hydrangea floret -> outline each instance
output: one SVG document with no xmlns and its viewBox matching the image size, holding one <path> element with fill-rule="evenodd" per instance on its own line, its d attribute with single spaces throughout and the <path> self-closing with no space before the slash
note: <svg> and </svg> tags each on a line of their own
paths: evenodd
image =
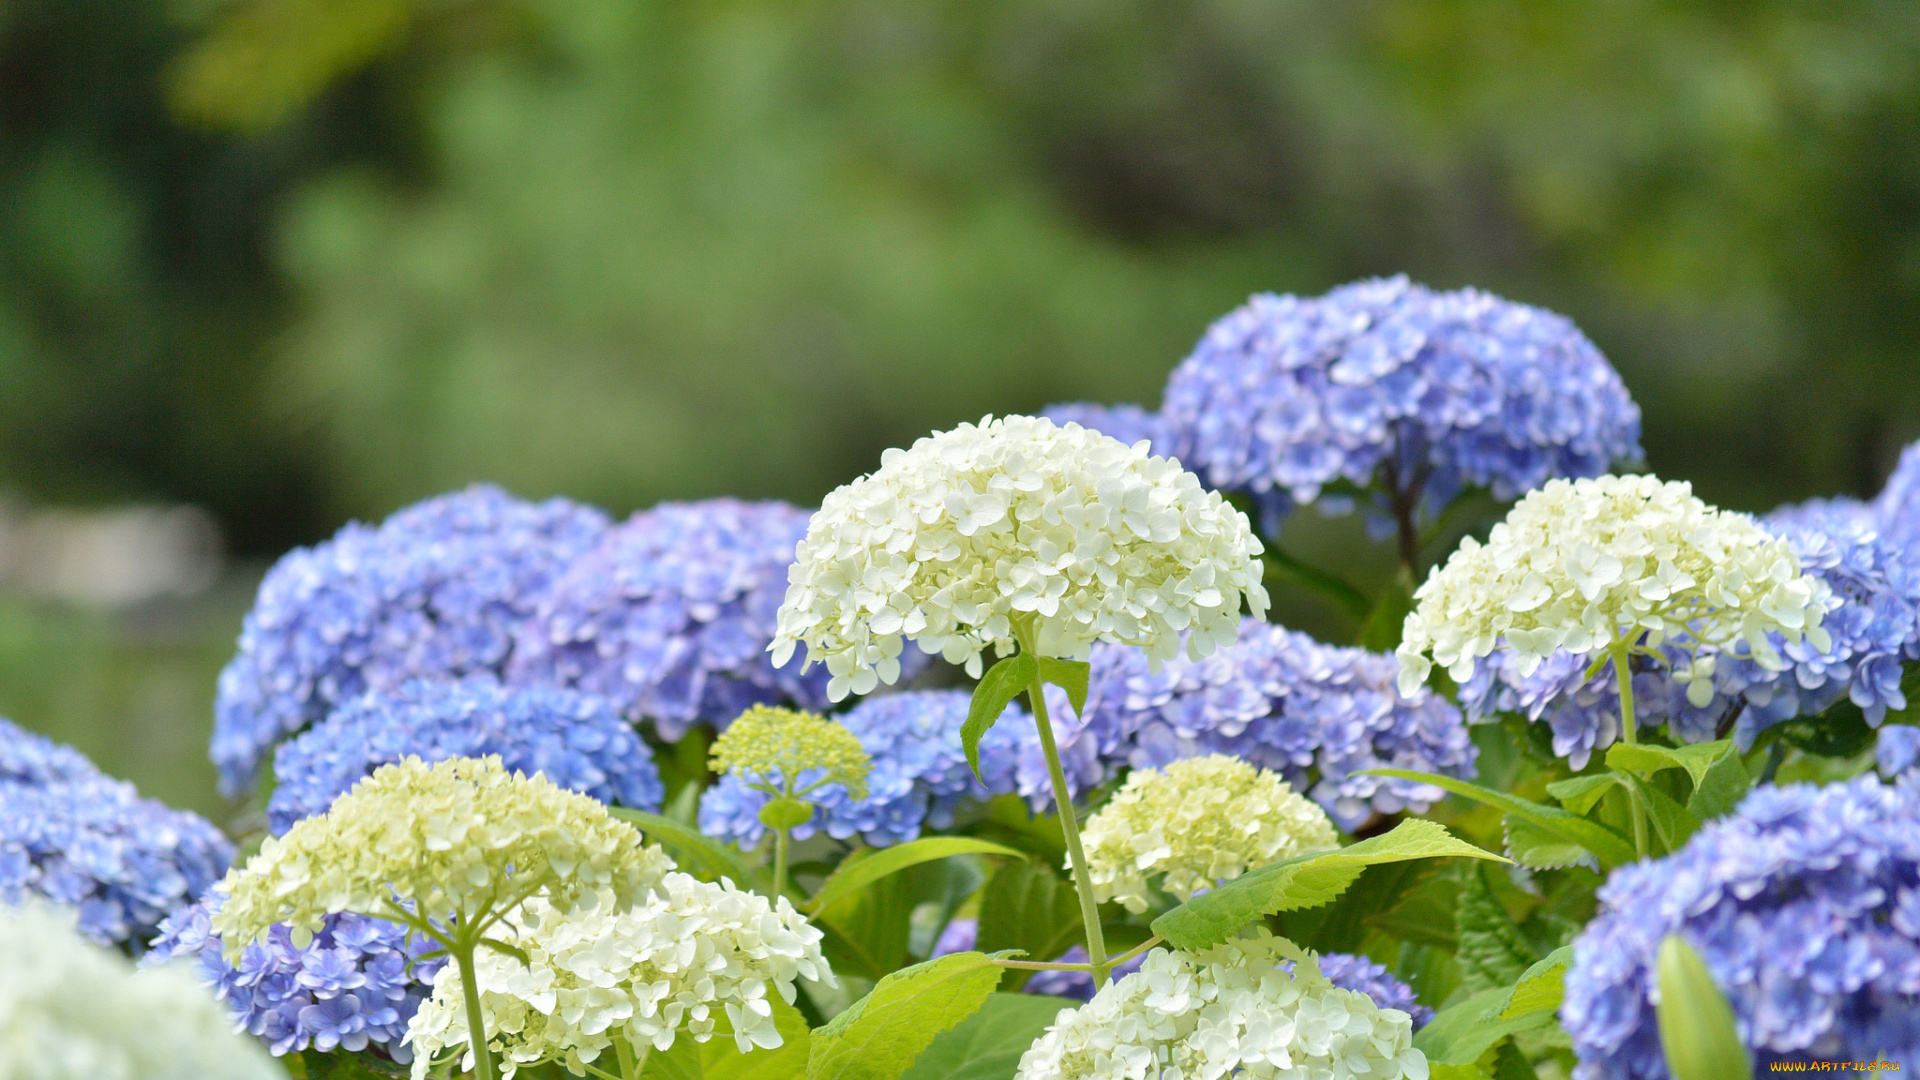
<svg viewBox="0 0 1920 1080">
<path fill-rule="evenodd" d="M 1016 621 L 1029 620 L 1041 655 L 1081 657 L 1096 639 L 1137 646 L 1161 661 L 1185 649 L 1195 658 L 1235 639 L 1243 596 L 1257 617 L 1266 611 L 1259 543 L 1243 514 L 1174 462 L 1071 423 L 1062 428 L 1043 418 L 1010 415 L 936 434 L 884 454 L 880 470 L 831 492 L 799 545 L 772 650 L 779 666 L 804 642 L 807 663 L 824 662 L 834 677 L 827 691 L 835 701 L 895 681 L 904 637 L 980 676 L 983 650 L 1012 651 Z"/>
<path fill-rule="evenodd" d="M 432 978 L 445 962 L 434 943 L 396 923 L 349 913 L 327 915 L 306 946 L 295 946 L 289 926 L 277 923 L 264 938 L 246 945 L 238 963 L 230 963 L 211 921 L 222 900 L 217 894 L 169 915 L 143 964 L 167 962 L 197 967 L 198 978 L 226 1005 L 236 1025 L 260 1040 L 276 1057 L 311 1049 L 322 1052 L 372 1048 L 405 1065 L 412 1053 L 403 1040 L 408 1024 L 429 991 Z"/>
<path fill-rule="evenodd" d="M 339 706 L 370 690 L 394 689 L 411 679 L 503 674 L 519 627 L 554 578 L 598 541 L 610 523 L 600 511 L 561 499 L 531 505 L 488 485 L 477 486 L 401 509 L 377 527 L 351 523 L 322 545 L 290 551 L 268 572 L 243 626 L 237 653 L 220 675 L 210 753 L 219 770 L 222 793 L 232 796 L 252 787 L 260 763 L 279 740 L 323 719 Z"/>
<path fill-rule="evenodd" d="M 1738 1034 L 1753 1053 L 1756 1076 L 1776 1061 L 1865 1060 L 1920 1045 L 1920 1016 L 1912 1006 L 1920 975 L 1920 787 L 1911 775 L 1890 786 L 1868 775 L 1839 785 L 1759 786 L 1727 817 L 1706 823 L 1672 856 L 1617 868 L 1599 892 L 1600 910 L 1575 941 L 1560 1018 L 1579 1060 L 1574 1080 L 1669 1080 L 1655 1010 L 1658 947 L 1667 934 L 1678 934 L 1698 952 L 1734 1010 Z"/>
<path fill-rule="evenodd" d="M 378 768 L 413 756 L 429 762 L 455 757 L 499 756 L 507 770 L 542 774 L 560 786 L 585 793 L 603 802 L 651 811 L 659 808 L 664 791 L 650 748 L 605 699 L 547 688 L 507 688 L 485 679 L 446 682 L 415 681 L 390 692 L 372 692 L 340 708 L 325 721 L 280 746 L 275 757 L 276 786 L 267 806 L 269 828 L 282 834 L 298 819 L 324 812 L 333 800 Z"/>
<path fill-rule="evenodd" d="M 629 825 L 611 817 L 602 802 L 561 788 L 545 777 L 506 772 L 497 756 L 483 759 L 455 758 L 429 765 L 415 757 L 382 767 L 334 802 L 325 814 L 300 821 L 283 836 L 268 838 L 243 869 L 234 871 L 218 886 L 225 898 L 210 925 L 222 940 L 229 963 L 240 963 L 246 945 L 267 935 L 275 924 L 288 924 L 292 945 L 304 949 L 329 915 L 346 912 L 386 919 L 432 939 L 447 951 L 463 980 L 480 1080 L 496 1080 L 493 1057 L 485 1051 L 473 979 L 475 950 L 497 940 L 488 934 L 515 907 L 539 893 L 561 912 L 608 903 L 620 909 L 642 900 L 672 863 Z"/>
<path fill-rule="evenodd" d="M 260 1045 L 234 1031 L 224 1010 L 185 964 L 138 970 L 123 956 L 83 939 L 65 914 L 37 903 L 16 907 L 0 905 L 0 1075 L 23 1080 L 285 1080 L 285 1074 Z"/>
<path fill-rule="evenodd" d="M 59 782 L 89 779 L 100 774 L 95 765 L 76 749 L 20 727 L 0 716 L 0 784 L 46 785 Z"/>
<path fill-rule="evenodd" d="M 1151 905 L 1148 878 L 1159 877 L 1159 889 L 1183 901 L 1267 863 L 1339 846 L 1334 829 L 1323 809 L 1294 792 L 1280 775 L 1223 754 L 1174 761 L 1163 768 L 1133 770 L 1120 790 L 1085 825 L 1083 835 L 1096 898 L 1115 901 L 1138 915 Z"/>
<path fill-rule="evenodd" d="M 1139 970 L 1103 988 L 1084 1007 L 1065 1009 L 1021 1059 L 1015 1080 L 1133 1080 L 1145 1076 L 1236 1076 L 1250 1080 L 1307 1075 L 1339 1080 L 1427 1080 L 1427 1058 L 1412 1045 L 1413 1019 L 1403 1010 L 1379 1007 L 1367 994 L 1333 986 L 1311 956 L 1285 940 L 1263 934 L 1259 937 L 1229 941 L 1195 954 L 1154 948 Z M 1291 973 L 1280 965 L 1289 959 L 1295 963 Z"/>
<path fill-rule="evenodd" d="M 640 512 L 610 530 L 551 585 L 517 635 L 508 677 L 514 683 L 560 685 L 607 698 L 632 721 L 649 720 L 664 740 L 675 742 L 693 725 L 720 727 L 754 704 L 786 704 L 809 709 L 825 708 L 827 672 L 774 667 L 767 652 L 796 546 L 806 531 L 810 512 L 777 501 L 751 502 L 722 498 L 689 503 L 666 503 Z"/>
<path fill-rule="evenodd" d="M 755 706 L 734 720 L 711 747 L 712 770 L 768 797 L 755 815 L 774 835 L 774 895 L 785 895 L 788 840 L 792 830 L 814 820 L 814 796 L 829 788 L 838 788 L 840 796 L 860 801 L 868 796 L 867 779 L 873 763 L 858 739 L 841 724 L 817 715 L 777 707 Z"/>
<path fill-rule="evenodd" d="M 865 798 L 857 798 L 842 785 L 829 784 L 815 789 L 804 798 L 815 814 L 791 830 L 791 838 L 802 841 L 821 831 L 839 840 L 858 838 L 875 847 L 916 840 L 925 828 L 949 828 L 962 806 L 1015 792 L 1015 767 L 1022 750 L 1034 741 L 1031 723 L 1016 703 L 980 742 L 981 776 L 974 777 L 962 752 L 960 730 L 968 715 L 971 695 L 962 690 L 901 692 L 867 699 L 834 718 L 857 738 L 872 762 Z M 767 828 L 759 813 L 776 796 L 730 773 L 700 795 L 699 823 L 704 834 L 729 838 L 747 850 L 757 846 Z"/>
<path fill-rule="evenodd" d="M 670 1049 L 681 1035 L 704 1044 L 724 1019 L 740 1053 L 783 1045 L 775 1023 L 772 994 L 793 1005 L 797 978 L 837 985 L 819 946 L 822 936 L 783 898 L 773 901 L 724 881 L 709 884 L 676 871 L 666 874 L 644 902 L 616 914 L 608 904 L 563 916 L 537 897 L 503 921 L 502 932 L 525 958 L 491 952 L 478 958 L 478 980 L 486 1026 L 507 1075 L 538 1062 L 556 1061 L 578 1076 L 606 1055 L 618 1059 L 621 1077 L 639 1077 L 649 1051 Z M 443 968 L 409 1032 L 415 1080 L 424 1080 L 432 1063 L 469 1040 L 457 976 Z"/>
<path fill-rule="evenodd" d="M 1617 373 L 1588 339 L 1564 316 L 1474 290 L 1435 292 L 1401 277 L 1354 282 L 1319 297 L 1262 294 L 1215 322 L 1168 381 L 1160 417 L 1168 449 L 1216 489 L 1248 491 L 1272 510 L 1317 501 L 1329 487 L 1347 485 L 1376 492 L 1378 514 L 1399 537 L 1401 561 L 1413 570 L 1419 547 L 1418 522 L 1468 487 L 1484 488 L 1506 501 L 1555 477 L 1597 476 L 1617 462 L 1639 459 L 1640 413 Z"/>
</svg>

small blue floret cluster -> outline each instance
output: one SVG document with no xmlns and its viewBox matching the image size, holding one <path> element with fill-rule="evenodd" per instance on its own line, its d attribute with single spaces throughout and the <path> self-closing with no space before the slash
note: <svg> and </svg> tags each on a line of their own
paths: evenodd
<svg viewBox="0 0 1920 1080">
<path fill-rule="evenodd" d="M 1601 911 L 1577 939 L 1561 1017 L 1579 1058 L 1575 1080 L 1666 1080 L 1653 1003 L 1655 956 L 1665 934 L 1679 932 L 1697 949 L 1734 1008 L 1741 1037 L 1755 1051 L 1757 1071 L 1776 1060 L 1850 1060 L 1877 1053 L 1897 1062 L 1920 1051 L 1920 904 L 1920 786 L 1911 778 L 1889 787 L 1871 776 L 1822 788 L 1805 785 L 1757 788 L 1730 817 L 1708 823 L 1678 852 L 1666 858 L 1619 868 L 1600 891 Z"/>
<path fill-rule="evenodd" d="M 1154 674 L 1140 651 L 1105 645 L 1094 647 L 1085 715 L 1076 719 L 1063 695 L 1049 698 L 1069 786 L 1079 793 L 1106 784 L 1125 767 L 1159 766 L 1182 758 L 1215 753 L 1229 754 L 1282 774 L 1295 789 L 1318 801 L 1342 827 L 1352 828 L 1374 814 L 1423 809 L 1444 794 L 1438 788 L 1396 779 L 1353 775 L 1368 768 L 1396 767 L 1468 778 L 1475 775 L 1476 753 L 1459 710 L 1430 691 L 1406 700 L 1395 689 L 1396 664 L 1393 657 L 1356 648 L 1324 645 L 1301 633 L 1251 619 L 1244 621 L 1239 640 L 1203 660 L 1175 659 Z M 1044 761 L 1036 743 L 1024 746 L 1017 774 L 1019 792 L 1039 807 L 1050 797 Z"/>
<path fill-rule="evenodd" d="M 1032 718 L 1016 704 L 1011 704 L 978 745 L 982 777 L 976 780 L 961 749 L 960 729 L 967 717 L 972 694 L 965 691 L 919 691 L 869 698 L 835 718 L 852 732 L 872 759 L 867 798 L 854 800 L 840 784 L 825 785 L 805 797 L 815 807 L 813 820 L 792 830 L 793 837 L 803 840 L 821 831 L 841 841 L 859 837 L 872 846 L 885 846 L 917 839 L 925 828 L 948 828 L 962 805 L 1015 791 L 1014 767 L 1022 747 L 1035 742 Z M 731 839 L 749 850 L 760 842 L 765 830 L 757 815 L 769 797 L 730 774 L 702 793 L 698 823 L 705 834 Z"/>
<path fill-rule="evenodd" d="M 17 903 L 36 896 L 77 911 L 79 930 L 94 941 L 140 953 L 166 914 L 198 897 L 225 872 L 234 848 L 214 826 L 197 816 L 139 796 L 132 785 L 101 774 L 83 755 L 0 719 L 0 902 Z"/>
</svg>

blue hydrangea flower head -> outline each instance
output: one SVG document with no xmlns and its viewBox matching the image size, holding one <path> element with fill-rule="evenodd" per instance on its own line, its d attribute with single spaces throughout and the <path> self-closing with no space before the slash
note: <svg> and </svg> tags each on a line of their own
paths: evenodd
<svg viewBox="0 0 1920 1080">
<path fill-rule="evenodd" d="M 436 947 L 422 936 L 407 937 L 397 924 L 353 914 L 330 915 L 305 947 L 296 947 L 285 924 L 275 926 L 264 939 L 247 946 L 238 965 L 228 964 L 210 922 L 222 899 L 214 894 L 173 914 L 164 922 L 146 963 L 195 960 L 198 975 L 227 1007 L 237 1024 L 264 1042 L 276 1057 L 310 1048 L 322 1052 L 376 1049 L 403 1065 L 411 1061 L 411 1049 L 403 1042 L 409 1021 L 431 991 L 431 982 L 445 957 L 420 958 Z"/>
<path fill-rule="evenodd" d="M 21 728 L 0 716 L 0 784 L 14 783 L 40 785 L 89 779 L 100 775 L 93 763 L 77 750 Z"/>
<path fill-rule="evenodd" d="M 1915 442 L 1904 449 L 1895 469 L 1869 507 L 1882 534 L 1892 543 L 1907 550 L 1920 545 L 1920 442 Z"/>
<path fill-rule="evenodd" d="M 1475 775 L 1476 752 L 1459 709 L 1429 691 L 1403 700 L 1396 688 L 1397 664 L 1392 656 L 1349 647 L 1328 646 L 1280 626 L 1248 618 L 1237 641 L 1203 660 L 1175 659 L 1154 674 L 1138 651 L 1095 645 L 1085 715 L 1075 718 L 1063 695 L 1051 700 L 1063 768 L 1076 795 L 1114 779 L 1123 767 L 1159 766 L 1188 757 L 1222 752 L 1282 774 L 1293 788 L 1315 799 L 1341 827 L 1352 828 L 1374 814 L 1423 809 L 1445 795 L 1439 789 L 1406 781 L 1353 774 L 1376 767 L 1399 767 L 1467 778 Z M 1020 793 L 1038 806 L 1051 795 L 1037 740 L 1023 749 L 1017 773 Z"/>
<path fill-rule="evenodd" d="M 639 513 L 612 530 L 558 582 L 522 631 L 510 678 L 515 682 L 561 685 L 608 698 L 632 720 L 650 719 L 664 740 L 675 741 L 695 723 L 719 728 L 754 704 L 786 704 L 815 712 L 827 706 L 827 673 L 821 666 L 802 674 L 799 664 L 776 669 L 768 655 L 796 546 L 807 530 L 810 513 L 780 502 L 746 502 L 724 498 L 691 503 L 667 503 Z"/>
<path fill-rule="evenodd" d="M 1336 481 L 1393 493 L 1438 508 L 1467 486 L 1490 489 L 1498 499 L 1512 499 L 1552 477 L 1599 476 L 1616 461 L 1639 458 L 1640 413 L 1615 371 L 1586 337 L 1565 317 L 1471 289 L 1436 293 L 1400 277 L 1359 281 L 1313 298 L 1262 294 L 1215 322 L 1169 380 L 1161 413 L 1173 455 L 1217 489 L 1284 492 L 1296 503 L 1311 503 Z"/>
<path fill-rule="evenodd" d="M 792 830 L 792 837 L 802 840 L 820 831 L 842 841 L 858 837 L 874 847 L 916 840 L 926 828 L 948 828 L 963 804 L 1015 791 L 1014 766 L 1024 743 L 1037 741 L 1030 715 L 1014 703 L 981 740 L 979 751 L 984 783 L 972 775 L 961 747 L 960 730 L 968 713 L 971 694 L 957 690 L 906 692 L 869 697 L 835 719 L 854 734 L 871 759 L 867 797 L 853 800 L 841 785 L 829 784 L 805 796 L 815 809 L 813 820 Z M 765 830 L 757 815 L 769 796 L 730 774 L 702 793 L 699 815 L 700 828 L 709 835 L 731 839 L 747 850 L 758 844 Z"/>
<path fill-rule="evenodd" d="M 337 710 L 329 718 L 279 747 L 275 760 L 276 787 L 266 809 L 273 833 L 282 834 L 300 819 L 324 812 L 335 799 L 381 766 L 413 755 L 431 763 L 453 757 L 500 756 L 507 770 L 545 774 L 552 782 L 612 804 L 657 811 L 665 793 L 649 748 L 604 699 L 548 688 L 503 687 L 486 679 L 453 682 L 414 681 L 390 692 L 371 692 Z"/>
<path fill-rule="evenodd" d="M 1920 728 L 1905 724 L 1889 724 L 1880 729 L 1877 736 L 1875 756 L 1878 771 L 1883 777 L 1894 778 L 1920 764 Z"/>
<path fill-rule="evenodd" d="M 0 902 L 15 904 L 35 895 L 77 911 L 80 933 L 98 943 L 141 952 L 165 914 L 197 898 L 225 873 L 235 850 L 220 831 L 200 817 L 139 796 L 131 784 L 95 773 L 38 785 L 0 781 Z"/>
<path fill-rule="evenodd" d="M 477 486 L 402 509 L 377 527 L 350 523 L 326 543 L 290 552 L 269 571 L 243 626 L 237 654 L 220 675 L 211 755 L 220 771 L 222 791 L 231 796 L 252 786 L 259 764 L 277 741 L 325 718 L 335 707 L 370 690 L 392 689 L 411 679 L 501 675 L 509 659 L 516 630 L 554 578 L 599 539 L 609 525 L 602 512 L 560 499 L 534 504 L 521 501 L 492 486 Z"/>
<path fill-rule="evenodd" d="M 1085 402 L 1048 405 L 1041 414 L 1058 425 L 1077 423 L 1082 427 L 1101 432 L 1130 446 L 1144 439 L 1150 443 L 1154 455 L 1169 456 L 1171 445 L 1165 423 L 1160 414 L 1132 404 L 1102 405 Z"/>
<path fill-rule="evenodd" d="M 1757 788 L 1731 816 L 1706 824 L 1678 851 L 1665 858 L 1618 868 L 1599 892 L 1600 911 L 1576 940 L 1560 1017 L 1579 1059 L 1574 1080 L 1663 1080 L 1669 1075 L 1661 1052 L 1653 1001 L 1657 949 L 1667 933 L 1679 933 L 1698 951 L 1734 1009 L 1740 1036 L 1754 1052 L 1757 1075 L 1778 1060 L 1857 1060 L 1884 1053 L 1897 1061 L 1920 1047 L 1920 832 L 1920 788 L 1911 777 L 1891 787 L 1869 776 L 1822 788 L 1806 785 Z"/>
</svg>

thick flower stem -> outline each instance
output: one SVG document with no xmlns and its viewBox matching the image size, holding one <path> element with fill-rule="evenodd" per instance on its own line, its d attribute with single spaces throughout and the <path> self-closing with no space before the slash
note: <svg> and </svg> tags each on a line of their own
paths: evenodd
<svg viewBox="0 0 1920 1080">
<path fill-rule="evenodd" d="M 1637 742 L 1636 720 L 1628 651 L 1625 639 L 1620 639 L 1609 647 L 1615 672 L 1621 708 L 1623 741 L 1630 745 Z M 1649 849 L 1645 811 L 1637 789 L 1629 789 L 1629 803 L 1635 846 L 1638 857 L 1643 860 L 1649 856 Z"/>
<path fill-rule="evenodd" d="M 629 1041 L 623 1036 L 616 1036 L 613 1041 L 622 1080 L 641 1080 L 651 1046 L 643 1046 L 637 1055 Z"/>
<path fill-rule="evenodd" d="M 1027 692 L 1048 768 L 1056 805 L 1073 870 L 1080 902 L 1093 981 L 1096 990 L 1108 982 L 1109 970 L 1103 934 L 1086 859 L 1066 780 L 1046 709 L 1042 682 L 1037 676 Z"/>
<path fill-rule="evenodd" d="M 497 1066 L 491 1056 L 484 1028 L 483 1014 L 475 967 L 475 944 L 470 942 L 448 950 L 459 969 L 467 1014 L 472 1054 L 475 1059 L 474 1077 L 478 1080 L 498 1080 Z"/>
<path fill-rule="evenodd" d="M 789 839 L 787 829 L 779 828 L 774 829 L 773 895 L 776 898 L 786 895 Z"/>
</svg>

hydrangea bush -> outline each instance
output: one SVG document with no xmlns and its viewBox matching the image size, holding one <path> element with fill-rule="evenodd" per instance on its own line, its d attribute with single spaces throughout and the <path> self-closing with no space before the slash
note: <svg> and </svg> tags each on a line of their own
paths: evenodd
<svg viewBox="0 0 1920 1080">
<path fill-rule="evenodd" d="M 1816 498 L 1757 518 L 1707 505 L 1685 483 L 1634 474 L 1640 414 L 1610 364 L 1565 318 L 1475 291 L 1434 292 L 1399 278 L 1361 282 L 1315 298 L 1259 296 L 1218 322 L 1170 376 L 1161 407 L 1070 405 L 933 432 L 827 496 L 818 511 L 724 499 L 647 508 L 623 523 L 562 499 L 531 505 L 487 486 L 439 497 L 288 556 L 268 575 L 220 687 L 213 756 L 230 793 L 259 788 L 271 836 L 222 880 L 233 845 L 211 825 L 144 800 L 70 750 L 0 722 L 0 1076 L 272 1076 L 340 1077 L 838 1080 L 1307 1077 L 1377 1080 L 1718 1080 L 1836 1062 L 1886 1072 L 1920 1039 L 1920 729 L 1920 445 L 1874 499 Z M 1276 532 L 1291 506 L 1361 503 L 1393 538 L 1399 571 L 1368 589 L 1284 553 Z M 1333 602 L 1357 640 L 1323 640 L 1267 621 L 1270 578 Z M 1465 535 L 1420 581 L 1433 547 Z"/>
</svg>

